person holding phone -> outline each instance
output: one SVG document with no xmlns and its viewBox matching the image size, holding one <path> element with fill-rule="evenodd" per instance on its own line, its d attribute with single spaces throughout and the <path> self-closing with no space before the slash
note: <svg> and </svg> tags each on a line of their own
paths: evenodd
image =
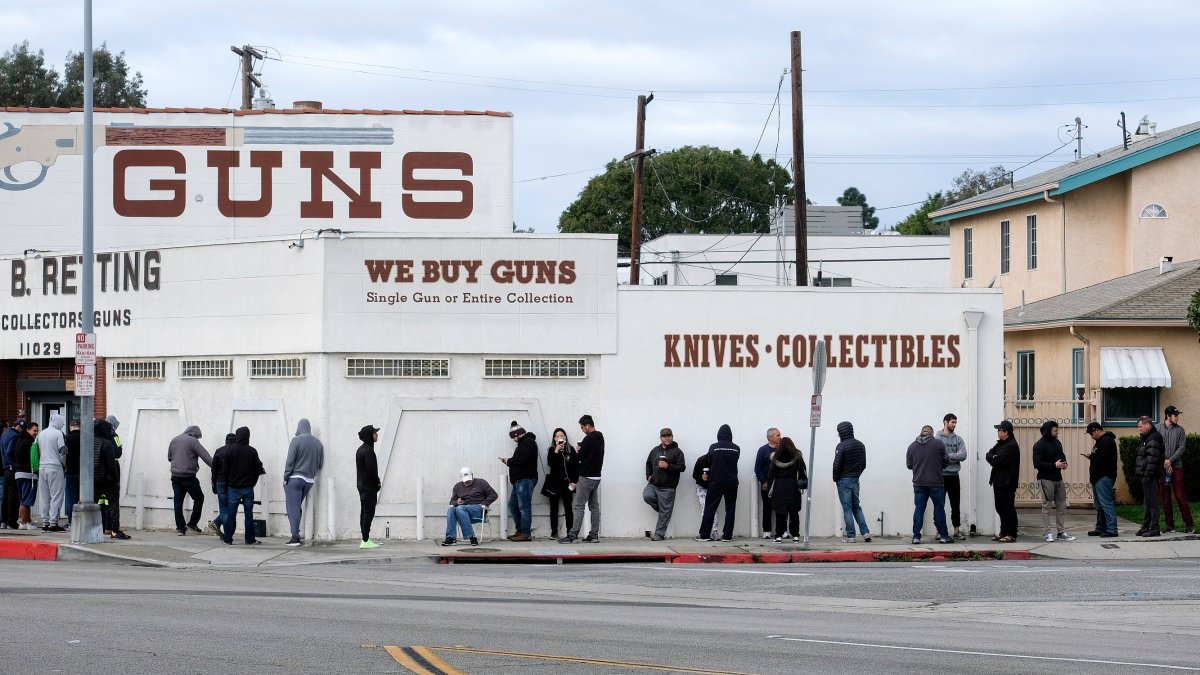
<svg viewBox="0 0 1200 675">
<path fill-rule="evenodd" d="M 565 518 L 566 530 L 570 531 L 574 525 L 573 503 L 574 493 L 571 485 L 578 481 L 579 461 L 577 451 L 569 441 L 563 428 L 556 428 L 552 435 L 552 440 L 547 452 L 547 464 L 549 471 L 540 494 L 548 497 L 550 504 L 550 522 L 551 530 L 550 539 L 559 539 L 559 514 L 560 504 Z"/>
</svg>

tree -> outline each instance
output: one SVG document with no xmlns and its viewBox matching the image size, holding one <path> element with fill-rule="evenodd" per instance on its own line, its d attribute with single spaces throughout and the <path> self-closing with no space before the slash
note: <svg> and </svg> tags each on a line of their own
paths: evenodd
<svg viewBox="0 0 1200 675">
<path fill-rule="evenodd" d="M 912 235 L 947 234 L 948 226 L 944 223 L 934 223 L 928 214 L 944 206 L 944 199 L 941 191 L 932 194 L 928 194 L 924 202 L 911 214 L 895 225 L 895 230 L 904 235 Z"/>
<path fill-rule="evenodd" d="M 953 179 L 951 188 L 945 191 L 945 204 L 949 205 L 1002 186 L 1008 182 L 1009 172 L 1001 165 L 996 165 L 984 171 L 964 170 L 960 175 Z"/>
<path fill-rule="evenodd" d="M 787 171 L 773 160 L 763 160 L 761 155 L 747 156 L 739 150 L 730 151 L 708 146 L 686 146 L 657 155 L 647 161 L 643 189 L 642 241 L 673 233 L 764 233 L 769 231 L 772 211 L 778 203 L 788 206 L 792 201 L 791 178 Z M 592 178 L 560 216 L 559 231 L 573 233 L 609 233 L 618 235 L 618 250 L 628 252 L 630 245 L 632 210 L 633 170 L 629 162 L 611 160 L 603 173 Z"/>
<path fill-rule="evenodd" d="M 58 73 L 52 67 L 46 68 L 43 51 L 39 50 L 35 53 L 30 51 L 28 40 L 15 46 L 0 57 L 0 106 L 29 107 L 49 107 L 55 105 L 59 88 Z"/>
<path fill-rule="evenodd" d="M 856 187 L 849 187 L 844 191 L 843 195 L 836 200 L 839 205 L 844 206 L 861 206 L 863 215 L 863 227 L 867 229 L 877 229 L 879 222 L 879 218 L 874 216 L 875 208 L 868 205 L 866 194 L 861 193 Z"/>
<path fill-rule="evenodd" d="M 108 49 L 105 43 L 93 53 L 93 105 L 99 108 L 145 108 L 147 91 L 142 88 L 143 80 L 140 72 L 135 72 L 133 76 L 129 77 L 129 66 L 122 51 L 114 55 Z M 59 94 L 58 105 L 66 107 L 83 107 L 83 82 L 84 58 L 81 52 L 68 54 L 64 72 L 65 83 Z"/>
</svg>

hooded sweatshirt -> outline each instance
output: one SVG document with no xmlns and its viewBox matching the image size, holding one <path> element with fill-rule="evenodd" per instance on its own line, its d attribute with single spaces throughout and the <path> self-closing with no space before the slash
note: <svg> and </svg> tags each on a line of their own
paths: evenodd
<svg viewBox="0 0 1200 675">
<path fill-rule="evenodd" d="M 992 467 L 989 479 L 990 484 L 997 488 L 1016 490 L 1018 484 L 1020 468 L 1020 448 L 1014 437 L 1010 435 L 1007 439 L 998 441 L 985 455 L 985 459 Z"/>
<path fill-rule="evenodd" d="M 186 428 L 184 432 L 171 440 L 168 447 L 168 458 L 172 477 L 179 478 L 192 478 L 196 476 L 199 466 L 199 460 L 203 460 L 206 465 L 212 466 L 211 456 L 199 441 L 202 436 L 201 431 L 197 425 L 191 425 Z"/>
<path fill-rule="evenodd" d="M 1094 447 L 1088 457 L 1090 461 L 1089 472 L 1090 482 L 1094 484 L 1101 478 L 1108 477 L 1115 481 L 1117 476 L 1117 469 L 1118 453 L 1115 436 L 1111 431 L 1105 431 L 1099 439 L 1095 441 Z"/>
<path fill-rule="evenodd" d="M 605 442 L 603 435 L 598 430 L 594 430 L 587 434 L 581 441 L 578 448 L 578 454 L 580 463 L 578 475 L 584 477 L 600 479 L 604 460 Z"/>
<path fill-rule="evenodd" d="M 949 475 L 956 476 L 960 474 L 961 462 L 967 460 L 967 451 L 964 439 L 956 433 L 951 433 L 947 434 L 944 427 L 935 433 L 935 437 L 942 442 L 946 449 L 949 463 L 943 471 L 943 475 Z"/>
<path fill-rule="evenodd" d="M 64 435 L 64 441 L 66 448 L 66 457 L 64 461 L 64 472 L 69 475 L 77 476 L 80 472 L 80 441 L 81 431 L 77 427 L 76 429 L 69 429 Z"/>
<path fill-rule="evenodd" d="M 324 454 L 323 445 L 311 432 L 310 421 L 302 417 L 298 422 L 295 434 L 289 445 L 283 476 L 285 482 L 294 476 L 298 477 L 310 483 L 314 483 L 317 475 L 323 467 Z"/>
<path fill-rule="evenodd" d="M 848 421 L 843 421 L 836 426 L 840 441 L 835 450 L 832 473 L 834 482 L 847 477 L 859 478 L 866 468 L 866 456 L 865 445 L 855 438 L 852 424 Z"/>
<path fill-rule="evenodd" d="M 368 425 L 362 428 L 358 434 L 362 444 L 356 452 L 356 465 L 357 487 L 360 492 L 379 492 L 381 488 L 381 482 L 378 470 L 377 458 L 375 453 L 373 436 L 374 432 L 374 426 Z"/>
<path fill-rule="evenodd" d="M 649 483 L 659 488 L 677 488 L 680 474 L 686 469 L 686 464 L 684 454 L 675 441 L 671 442 L 665 449 L 660 443 L 650 450 L 646 464 L 646 473 Z M 659 466 L 659 459 L 665 459 L 668 463 L 668 467 L 664 469 Z"/>
<path fill-rule="evenodd" d="M 729 424 L 722 424 L 717 433 L 717 442 L 711 445 L 707 454 L 710 465 L 710 478 L 709 485 L 711 489 L 735 488 L 739 485 L 738 472 L 738 462 L 740 458 L 740 447 L 732 441 L 732 432 Z"/>
<path fill-rule="evenodd" d="M 214 493 L 218 492 L 218 483 L 225 484 L 225 461 L 229 453 L 232 449 L 236 441 L 236 435 L 233 433 L 227 433 L 225 439 L 225 444 L 219 448 L 213 453 L 211 466 L 212 484 L 212 489 Z"/>
<path fill-rule="evenodd" d="M 250 431 L 247 427 L 240 427 L 235 432 L 235 443 L 224 459 L 223 465 L 225 481 L 229 489 L 238 489 L 253 488 L 256 484 L 259 476 L 264 474 L 265 470 L 256 449 L 249 445 Z"/>
<path fill-rule="evenodd" d="M 121 458 L 123 451 L 122 443 L 116 432 L 120 424 L 119 420 L 113 415 L 108 415 L 104 420 L 109 426 L 109 437 L 113 442 L 115 449 L 115 458 Z"/>
<path fill-rule="evenodd" d="M 928 435 L 920 434 L 907 449 L 906 462 L 913 475 L 912 481 L 914 486 L 921 487 L 933 487 L 943 485 L 943 471 L 950 462 L 943 442 L 937 438 L 932 433 Z"/>
<path fill-rule="evenodd" d="M 1058 426 L 1055 421 L 1046 421 L 1041 427 L 1041 437 L 1034 445 L 1032 451 L 1033 464 L 1037 471 L 1037 480 L 1043 480 L 1062 481 L 1062 471 L 1056 465 L 1057 461 L 1067 461 L 1060 441 L 1052 435 L 1052 429 Z"/>
<path fill-rule="evenodd" d="M 520 480 L 531 479 L 536 481 L 538 477 L 538 449 L 536 443 L 536 436 L 532 433 L 526 432 L 518 440 L 512 456 L 507 461 L 510 483 L 514 484 Z"/>
<path fill-rule="evenodd" d="M 53 414 L 50 418 L 50 423 L 48 427 L 42 430 L 38 437 L 38 442 L 40 455 L 39 464 L 40 469 L 49 468 L 63 470 L 66 457 L 66 447 L 63 429 L 65 425 L 65 418 L 59 414 Z"/>
<path fill-rule="evenodd" d="M 7 427 L 0 436 L 0 461 L 4 468 L 12 466 L 14 462 L 13 448 L 18 432 L 14 427 Z"/>
</svg>

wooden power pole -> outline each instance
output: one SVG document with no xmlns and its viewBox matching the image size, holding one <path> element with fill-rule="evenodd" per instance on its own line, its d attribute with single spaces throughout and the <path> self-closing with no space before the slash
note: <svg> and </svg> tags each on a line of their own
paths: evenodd
<svg viewBox="0 0 1200 675">
<path fill-rule="evenodd" d="M 624 160 L 634 159 L 635 163 L 632 214 L 632 226 L 630 252 L 631 265 L 630 270 L 630 285 L 639 285 L 640 267 L 640 241 L 642 229 L 642 215 L 644 159 L 654 154 L 654 149 L 648 152 L 644 151 L 645 122 L 645 108 L 655 98 L 652 92 L 649 96 L 638 95 L 636 130 L 636 144 L 634 152 L 624 156 Z"/>
<path fill-rule="evenodd" d="M 809 286 L 807 266 L 807 227 L 805 174 L 802 101 L 801 32 L 791 31 L 791 66 L 793 149 L 796 269 L 796 282 L 798 286 Z"/>
<path fill-rule="evenodd" d="M 253 73 L 253 58 L 261 60 L 265 57 L 261 52 L 248 45 L 244 45 L 240 48 L 231 45 L 231 50 L 241 57 L 241 69 L 242 91 L 241 109 L 247 110 L 252 108 L 252 103 L 254 87 L 262 87 L 261 83 Z"/>
</svg>

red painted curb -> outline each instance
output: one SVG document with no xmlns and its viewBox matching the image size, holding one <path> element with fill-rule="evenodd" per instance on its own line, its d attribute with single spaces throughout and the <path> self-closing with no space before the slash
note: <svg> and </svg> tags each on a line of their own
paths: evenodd
<svg viewBox="0 0 1200 675">
<path fill-rule="evenodd" d="M 705 564 L 709 563 L 730 564 L 750 564 L 755 562 L 755 555 L 746 553 L 728 554 L 719 554 L 721 553 L 707 554 L 682 553 L 674 555 L 669 561 L 678 564 Z"/>
<path fill-rule="evenodd" d="M 0 558 L 7 559 L 53 561 L 57 559 L 58 545 L 50 542 L 0 539 Z"/>
<path fill-rule="evenodd" d="M 925 550 L 915 551 L 907 550 L 885 551 L 858 550 L 852 551 L 733 553 L 592 553 L 558 555 L 554 554 L 509 552 L 484 554 L 450 553 L 438 556 L 438 562 L 442 564 L 463 563 L 524 563 L 547 562 L 580 563 L 660 562 L 678 564 L 750 564 L 811 563 L 855 563 L 923 561 L 938 562 L 986 559 L 997 560 L 996 554 L 1003 553 L 1003 560 L 1031 560 L 1031 552 L 1027 550 Z"/>
</svg>

